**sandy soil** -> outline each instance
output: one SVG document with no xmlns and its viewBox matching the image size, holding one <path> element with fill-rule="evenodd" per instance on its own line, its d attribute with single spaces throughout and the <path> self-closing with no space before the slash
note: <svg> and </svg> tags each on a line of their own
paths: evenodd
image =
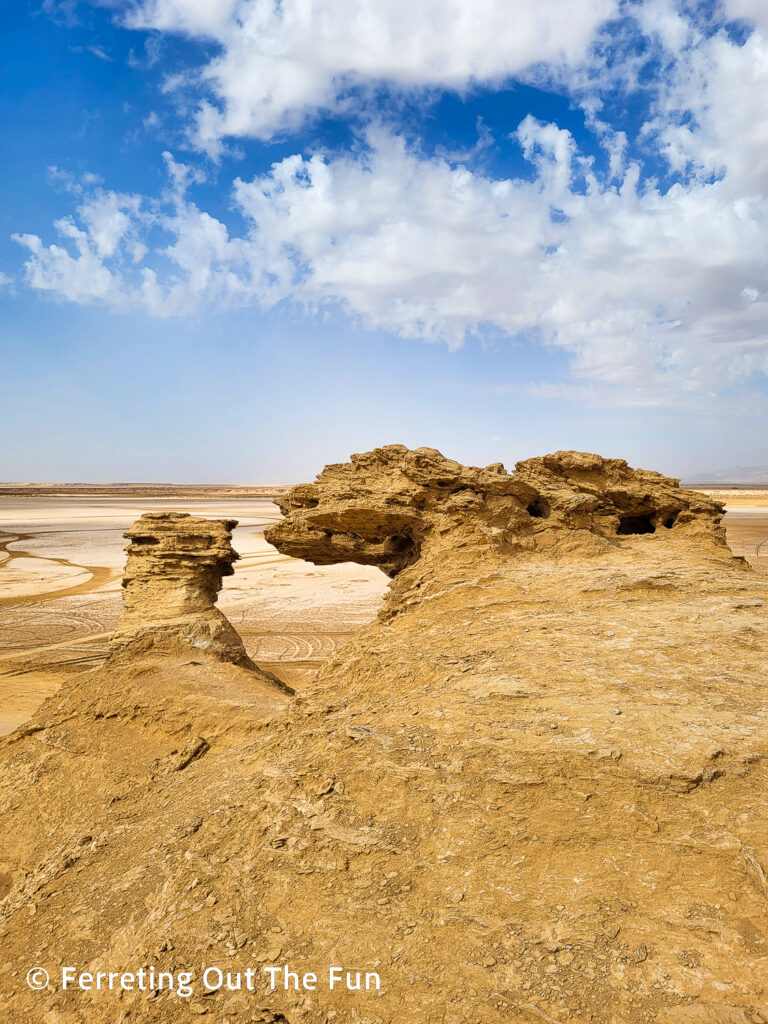
<svg viewBox="0 0 768 1024">
<path fill-rule="evenodd" d="M 695 488 L 724 503 L 730 507 L 753 506 L 764 508 L 768 507 L 768 486 L 763 487 L 743 488 L 713 488 L 707 487 Z"/>
<path fill-rule="evenodd" d="M 58 496 L 54 497 L 0 497 L 0 734 L 8 733 L 28 718 L 44 698 L 54 691 L 69 674 L 99 665 L 120 611 L 122 570 L 125 561 L 123 532 L 145 511 L 175 510 L 212 518 L 223 517 L 238 519 L 233 542 L 241 557 L 234 576 L 226 580 L 219 604 L 242 636 L 250 656 L 298 689 L 360 626 L 375 616 L 388 581 L 378 569 L 351 565 L 319 567 L 281 555 L 263 539 L 263 528 L 281 515 L 270 499 L 236 498 L 113 498 Z"/>
<path fill-rule="evenodd" d="M 281 515 L 270 499 L 222 496 L 217 498 L 57 496 L 0 497 L 0 735 L 14 730 L 71 673 L 99 665 L 120 611 L 121 577 L 125 558 L 123 532 L 146 510 L 178 510 L 201 516 L 237 518 L 233 544 L 242 556 L 234 576 L 226 580 L 219 604 L 242 637 L 250 656 L 299 690 L 322 664 L 364 624 L 376 615 L 388 581 L 378 569 L 351 564 L 320 567 L 281 555 L 263 539 L 263 528 Z M 727 504 L 726 528 L 733 552 L 748 558 L 758 571 L 768 573 L 768 489 L 706 491 Z"/>
<path fill-rule="evenodd" d="M 734 553 L 746 557 L 757 570 L 768 574 L 768 488 L 756 488 L 754 489 L 703 489 L 707 494 L 726 504 L 727 512 L 725 522 L 729 543 Z"/>
</svg>

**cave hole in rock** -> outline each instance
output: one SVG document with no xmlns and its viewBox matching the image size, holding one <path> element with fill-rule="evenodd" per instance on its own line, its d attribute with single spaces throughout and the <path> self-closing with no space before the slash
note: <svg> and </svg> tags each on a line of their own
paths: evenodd
<svg viewBox="0 0 768 1024">
<path fill-rule="evenodd" d="M 666 529 L 671 529 L 676 524 L 678 516 L 677 511 L 665 517 L 662 524 Z"/>
<path fill-rule="evenodd" d="M 650 534 L 655 533 L 655 527 L 651 515 L 635 515 L 633 516 L 623 516 L 620 518 L 619 525 L 617 532 L 620 535 L 633 535 Z"/>
<path fill-rule="evenodd" d="M 547 503 L 540 499 L 536 499 L 527 506 L 526 510 L 531 517 L 540 519 L 547 518 L 550 513 L 550 509 Z"/>
</svg>

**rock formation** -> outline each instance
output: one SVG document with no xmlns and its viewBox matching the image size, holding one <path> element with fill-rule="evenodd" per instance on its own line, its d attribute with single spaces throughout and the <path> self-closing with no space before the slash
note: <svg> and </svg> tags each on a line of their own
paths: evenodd
<svg viewBox="0 0 768 1024">
<path fill-rule="evenodd" d="M 625 461 L 585 453 L 563 452 L 518 463 L 514 474 L 507 474 L 500 463 L 477 469 L 446 459 L 437 450 L 424 448 L 411 451 L 401 445 L 394 445 L 352 457 L 349 463 L 327 466 L 314 484 L 297 486 L 275 501 L 288 518 L 269 529 L 268 539 L 282 551 L 323 565 L 346 560 L 376 565 L 392 576 L 432 551 L 475 544 L 506 554 L 558 549 L 568 552 L 599 553 L 621 545 L 621 537 L 675 530 L 675 535 L 723 546 L 722 507 L 702 494 L 681 490 L 678 481 L 653 472 L 632 470 Z"/>
<path fill-rule="evenodd" d="M 264 536 L 282 552 L 320 564 L 350 561 L 377 566 L 393 578 L 412 565 L 415 571 L 406 578 L 420 579 L 434 561 L 439 580 L 457 562 L 491 559 L 508 568 L 529 554 L 557 560 L 610 554 L 632 549 L 631 537 L 655 534 L 654 546 L 640 549 L 647 553 L 693 547 L 701 558 L 709 554 L 732 560 L 721 524 L 723 507 L 702 494 L 679 489 L 679 481 L 653 472 L 631 469 L 625 461 L 587 453 L 561 452 L 519 463 L 511 475 L 498 463 L 482 469 L 463 466 L 426 447 L 412 451 L 399 444 L 352 456 L 350 462 L 326 467 L 314 484 L 301 484 L 275 500 L 287 518 L 268 529 Z M 388 609 L 393 612 L 403 609 L 402 582 L 391 591 Z"/>
<path fill-rule="evenodd" d="M 231 545 L 231 531 L 237 525 L 235 520 L 209 520 L 174 512 L 151 512 L 143 515 L 124 536 L 130 540 L 123 582 L 124 593 L 123 612 L 111 642 L 113 657 L 135 660 L 151 653 L 177 657 L 181 648 L 192 648 L 212 657 L 254 669 L 237 633 L 215 604 L 224 577 L 233 574 L 233 564 L 239 557 Z"/>
<path fill-rule="evenodd" d="M 382 614 L 323 667 L 309 691 L 290 700 L 251 671 L 211 657 L 192 687 L 182 667 L 136 678 L 110 664 L 49 700 L 26 727 L 0 743 L 0 881 L 5 891 L 0 918 L 0 1019 L 39 1024 L 174 1024 L 207 1016 L 220 1022 L 495 1024 L 582 1021 L 604 1024 L 757 1024 L 768 1020 L 768 706 L 765 701 L 766 585 L 723 541 L 720 506 L 666 478 L 592 455 L 562 453 L 521 463 L 514 472 L 463 467 L 430 450 L 389 446 L 332 467 L 280 500 L 287 517 L 268 534 L 281 551 L 323 562 L 351 559 L 383 567 L 394 580 Z M 195 994 L 186 1001 L 171 993 L 29 992 L 22 975 L 31 958 L 44 967 L 75 963 L 82 969 L 192 969 L 198 974 Z M 380 974 L 380 992 L 271 990 L 263 968 L 275 965 L 326 977 L 330 966 Z M 198 972 L 212 964 L 225 972 L 255 970 L 256 991 L 226 989 L 204 997 Z M 257 693 L 258 709 L 248 711 L 242 694 Z"/>
</svg>

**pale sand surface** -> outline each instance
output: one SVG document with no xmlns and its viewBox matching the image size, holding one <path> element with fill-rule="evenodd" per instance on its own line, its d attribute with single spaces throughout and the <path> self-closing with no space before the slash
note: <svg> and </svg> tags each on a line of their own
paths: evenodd
<svg viewBox="0 0 768 1024">
<path fill-rule="evenodd" d="M 232 543 L 241 556 L 234 576 L 227 578 L 218 603 L 239 631 L 253 660 L 299 688 L 334 651 L 378 610 L 388 580 L 378 569 L 350 564 L 320 567 L 281 555 L 263 539 L 262 529 L 281 515 L 271 500 L 255 498 L 156 498 L 0 497 L 0 734 L 11 731 L 28 718 L 43 699 L 57 689 L 67 674 L 98 666 L 119 614 L 125 542 L 122 533 L 145 511 L 175 510 L 209 518 L 230 518 L 238 520 Z"/>
<path fill-rule="evenodd" d="M 320 567 L 281 555 L 263 539 L 262 529 L 281 515 L 269 499 L 245 498 L 4 497 L 0 497 L 0 735 L 18 727 L 69 674 L 98 666 L 120 611 L 120 582 L 125 558 L 123 532 L 145 511 L 175 510 L 206 517 L 238 519 L 233 542 L 241 557 L 234 576 L 226 579 L 219 604 L 238 630 L 254 660 L 298 688 L 362 625 L 375 616 L 386 588 L 387 579 L 378 569 L 351 564 Z M 706 490 L 727 504 L 726 528 L 733 552 L 747 557 L 759 572 L 768 572 L 768 542 L 756 553 L 761 541 L 768 541 L 768 490 Z"/>
<path fill-rule="evenodd" d="M 760 509 L 768 508 L 768 487 L 754 488 L 695 488 L 715 499 L 725 503 L 729 508 L 742 507 L 750 507 Z"/>
<path fill-rule="evenodd" d="M 734 553 L 746 557 L 757 570 L 768 574 L 768 488 L 740 489 L 719 489 L 701 488 L 703 492 L 725 504 L 727 511 L 725 522 L 729 543 Z"/>
</svg>

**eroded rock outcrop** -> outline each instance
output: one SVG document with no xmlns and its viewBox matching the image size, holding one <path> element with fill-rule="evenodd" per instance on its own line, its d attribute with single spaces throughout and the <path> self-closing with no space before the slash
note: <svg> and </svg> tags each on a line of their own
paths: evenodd
<svg viewBox="0 0 768 1024">
<path fill-rule="evenodd" d="M 394 580 L 383 612 L 325 665 L 307 692 L 290 701 L 240 666 L 211 658 L 201 669 L 170 659 L 161 674 L 144 664 L 128 700 L 125 673 L 108 666 L 48 700 L 26 729 L 0 742 L 0 944 L 0 1011 L 19 1024 L 183 1024 L 195 1018 L 311 1024 L 354 1019 L 377 1024 L 566 1024 L 757 1024 L 768 1019 L 768 804 L 768 706 L 765 699 L 768 587 L 723 541 L 720 506 L 666 478 L 592 455 L 562 453 L 521 463 L 514 472 L 463 467 L 432 451 L 389 446 L 329 468 L 312 484 L 294 488 L 283 504 L 287 519 L 268 533 L 280 550 L 324 563 L 350 559 L 383 567 Z M 17 972 L 32 948 L 39 964 L 197 971 L 195 996 L 187 1003 L 172 993 L 29 992 Z M 380 992 L 270 990 L 265 964 L 326 977 L 330 964 L 380 974 Z M 201 966 L 255 973 L 255 991 L 226 989 L 202 999 Z M 207 702 L 202 710 L 189 707 L 192 684 Z M 253 686 L 259 705 L 244 703 Z"/>
<path fill-rule="evenodd" d="M 654 549 L 663 541 L 667 547 L 695 546 L 699 558 L 709 553 L 731 559 L 721 522 L 723 507 L 702 494 L 681 489 L 678 481 L 654 472 L 631 469 L 625 461 L 581 452 L 560 452 L 518 463 L 511 474 L 499 462 L 483 469 L 463 466 L 431 448 L 410 450 L 399 444 L 352 456 L 350 462 L 326 467 L 313 484 L 298 485 L 276 501 L 287 518 L 268 529 L 264 536 L 282 552 L 320 564 L 351 561 L 378 566 L 392 578 L 417 562 L 420 571 L 437 559 L 438 571 L 447 573 L 471 551 L 472 558 L 511 559 L 544 554 L 550 559 L 602 556 L 631 547 L 631 538 L 655 535 Z M 398 604 L 404 588 L 393 588 L 390 610 Z"/>
<path fill-rule="evenodd" d="M 215 605 L 224 577 L 231 575 L 238 556 L 231 544 L 232 530 L 237 525 L 235 520 L 210 520 L 175 512 L 151 512 L 143 515 L 124 536 L 130 541 L 123 581 L 123 611 L 111 643 L 112 659 L 135 660 L 148 654 L 178 656 L 183 648 L 191 648 L 204 655 L 254 669 L 240 638 L 227 619 Z"/>
</svg>

